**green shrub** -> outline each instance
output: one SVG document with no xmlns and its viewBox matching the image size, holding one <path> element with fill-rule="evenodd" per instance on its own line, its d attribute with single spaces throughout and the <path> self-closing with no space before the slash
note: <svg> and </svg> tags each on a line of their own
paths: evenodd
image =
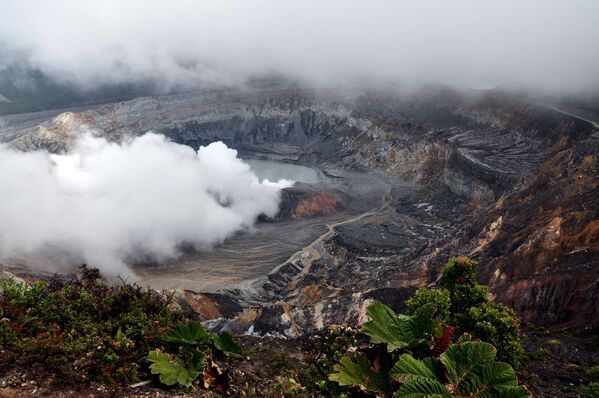
<svg viewBox="0 0 599 398">
<path fill-rule="evenodd" d="M 592 382 L 587 385 L 581 387 L 580 393 L 580 398 L 599 398 L 599 382 Z"/>
<path fill-rule="evenodd" d="M 343 386 L 358 386 L 361 391 L 379 396 L 410 397 L 461 397 L 465 396 L 504 397 L 528 397 L 528 391 L 517 384 L 515 373 L 510 364 L 518 365 L 523 352 L 519 336 L 519 322 L 513 310 L 503 305 L 489 302 L 487 287 L 477 284 L 474 272 L 478 263 L 466 257 L 454 257 L 449 260 L 440 280 L 441 289 L 420 288 L 406 303 L 410 315 L 396 315 L 391 309 L 376 301 L 366 310 L 370 320 L 362 326 L 362 330 L 370 339 L 370 346 L 362 347 L 340 359 L 329 378 Z M 461 336 L 457 344 L 451 344 L 455 331 Z"/>
<path fill-rule="evenodd" d="M 442 319 L 449 319 L 450 315 L 451 302 L 450 293 L 447 289 L 437 289 L 419 288 L 413 297 L 406 301 L 406 305 L 410 314 L 414 314 L 416 310 L 426 304 L 431 304 L 435 310 L 438 317 Z"/>
<path fill-rule="evenodd" d="M 494 303 L 487 303 L 477 307 L 471 307 L 468 311 L 467 316 L 462 317 L 463 322 L 462 329 L 466 330 L 477 338 L 490 343 L 497 347 L 498 355 L 499 359 L 510 363 L 517 366 L 520 363 L 523 353 L 522 345 L 519 336 L 519 324 L 516 316 L 513 310 L 505 305 Z"/>
<path fill-rule="evenodd" d="M 590 379 L 590 383 L 581 387 L 580 394 L 580 398 L 599 398 L 599 366 L 592 366 L 589 372 Z"/>
<path fill-rule="evenodd" d="M 60 383 L 85 383 L 93 380 L 106 381 L 115 384 L 129 383 L 147 378 L 152 374 L 158 374 L 161 382 L 168 385 L 188 385 L 204 372 L 204 386 L 221 386 L 226 377 L 222 369 L 212 363 L 212 357 L 241 357 L 240 348 L 229 333 L 214 334 L 207 331 L 197 322 L 186 323 L 183 314 L 170 306 L 171 299 L 155 291 L 124 283 L 118 286 L 108 286 L 99 282 L 99 271 L 83 266 L 80 281 L 66 283 L 56 279 L 29 285 L 9 279 L 0 282 L 0 370 L 15 365 L 25 366 Z"/>
<path fill-rule="evenodd" d="M 489 294 L 487 286 L 477 284 L 474 273 L 477 266 L 477 262 L 466 257 L 451 257 L 443 271 L 440 281 L 441 289 L 420 288 L 406 303 L 409 312 L 413 314 L 421 305 L 431 304 L 436 310 L 437 317 L 456 328 L 457 335 L 468 333 L 481 340 L 493 344 L 497 350 L 499 359 L 515 366 L 519 366 L 523 354 L 523 350 L 519 335 L 519 321 L 514 311 L 508 307 L 498 303 L 490 303 L 488 299 Z"/>
<path fill-rule="evenodd" d="M 409 354 L 402 354 L 391 371 L 391 377 L 403 383 L 396 393 L 395 397 L 486 397 L 524 398 L 529 396 L 526 390 L 517 384 L 516 374 L 509 364 L 495 361 L 496 351 L 492 344 L 470 341 L 451 345 L 447 351 L 441 355 L 440 359 L 434 358 L 427 358 L 419 361 Z"/>
<path fill-rule="evenodd" d="M 333 368 L 347 352 L 351 347 L 355 347 L 360 344 L 361 336 L 353 330 L 338 328 L 324 330 L 320 335 L 310 337 L 304 341 L 303 348 L 307 354 L 305 358 L 308 364 L 306 368 L 300 369 L 294 376 L 301 385 L 306 387 L 306 397 L 337 398 L 363 398 L 362 394 L 348 387 L 341 386 L 337 383 L 329 380 L 329 375 L 333 372 Z"/>
<path fill-rule="evenodd" d="M 171 386 L 177 384 L 188 387 L 204 370 L 212 355 L 222 355 L 228 357 L 241 358 L 240 348 L 227 331 L 217 335 L 205 330 L 199 322 L 190 322 L 185 324 L 179 324 L 170 331 L 165 340 L 174 345 L 172 351 L 177 353 L 169 353 L 159 349 L 152 350 L 148 353 L 147 360 L 152 363 L 150 367 L 152 374 L 158 374 L 161 383 Z"/>
<path fill-rule="evenodd" d="M 477 262 L 461 255 L 460 257 L 453 257 L 449 259 L 447 265 L 443 268 L 440 284 L 450 292 L 451 306 L 451 315 L 456 316 L 467 312 L 469 308 L 481 305 L 487 302 L 489 294 L 487 286 L 477 284 L 474 272 L 478 264 Z"/>
<path fill-rule="evenodd" d="M 475 260 L 463 257 L 451 257 L 443 270 L 440 285 L 449 292 L 451 304 L 448 318 L 444 318 L 457 329 L 458 334 L 469 333 L 480 340 L 491 343 L 496 347 L 499 359 L 515 366 L 520 364 L 523 353 L 519 332 L 519 321 L 514 311 L 507 306 L 497 303 L 490 303 L 488 299 L 489 294 L 487 286 L 477 284 L 474 272 L 478 264 Z"/>
<path fill-rule="evenodd" d="M 99 282 L 99 272 L 83 267 L 81 280 L 76 282 L 63 282 L 57 279 L 46 282 L 37 282 L 32 285 L 20 284 L 11 279 L 3 280 L 0 286 L 0 370 L 15 365 L 25 366 L 44 375 L 51 376 L 56 383 L 77 383 L 100 380 L 116 383 L 128 383 L 148 377 L 145 359 L 149 350 L 164 344 L 164 338 L 174 324 L 184 319 L 181 313 L 171 308 L 169 298 L 134 285 L 107 286 Z"/>
<path fill-rule="evenodd" d="M 509 364 L 495 361 L 497 352 L 493 345 L 479 341 L 471 341 L 471 336 L 466 334 L 461 337 L 457 344 L 450 344 L 454 329 L 446 325 L 435 317 L 435 307 L 429 303 L 418 308 L 412 316 L 397 315 L 389 308 L 379 302 L 375 302 L 366 309 L 370 320 L 362 326 L 362 330 L 376 346 L 364 347 L 341 358 L 329 378 L 343 386 L 357 386 L 364 392 L 386 397 L 454 397 L 518 398 L 529 397 L 528 393 L 524 387 L 518 386 L 515 372 Z M 438 350 L 439 342 L 443 342 L 444 349 Z M 382 350 L 375 349 L 382 346 Z"/>
<path fill-rule="evenodd" d="M 458 285 L 467 285 L 472 286 L 477 284 L 474 272 L 479 263 L 465 256 L 457 256 L 455 257 L 451 257 L 442 271 L 441 284 L 449 288 L 452 288 Z"/>
<path fill-rule="evenodd" d="M 329 375 L 329 379 L 338 383 L 342 386 L 358 386 L 362 391 L 387 395 L 393 391 L 393 383 L 390 373 L 399 352 L 409 351 L 418 355 L 429 355 L 431 350 L 430 344 L 434 339 L 435 331 L 442 329 L 441 324 L 433 318 L 435 310 L 431 304 L 424 305 L 418 309 L 414 315 L 398 315 L 388 307 L 375 300 L 367 309 L 367 314 L 370 320 L 362 325 L 362 332 L 368 336 L 369 340 L 374 346 L 363 347 L 355 352 L 341 358 L 333 368 L 334 372 Z"/>
</svg>

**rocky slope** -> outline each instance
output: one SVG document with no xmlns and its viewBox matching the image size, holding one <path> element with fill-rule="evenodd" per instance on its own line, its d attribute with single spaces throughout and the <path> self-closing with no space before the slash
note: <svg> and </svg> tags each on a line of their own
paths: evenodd
<svg viewBox="0 0 599 398">
<path fill-rule="evenodd" d="M 525 320 L 548 326 L 572 327 L 590 332 L 599 328 L 599 173 L 599 135 L 596 125 L 572 115 L 499 92 L 460 92 L 437 88 L 417 94 L 338 92 L 321 92 L 268 82 L 243 90 L 223 90 L 139 99 L 107 105 L 88 111 L 63 114 L 38 126 L 3 136 L 10 146 L 18 150 L 47 149 L 57 153 L 69 147 L 82 125 L 98 130 L 114 141 L 153 129 L 193 148 L 219 139 L 247 155 L 317 166 L 328 178 L 322 183 L 287 192 L 280 219 L 267 222 L 292 228 L 298 218 L 322 225 L 313 242 L 287 257 L 261 270 L 262 276 L 245 280 L 231 288 L 201 292 L 191 286 L 177 292 L 181 305 L 192 310 L 214 328 L 257 333 L 276 332 L 292 336 L 333 324 L 357 324 L 363 319 L 366 302 L 374 298 L 388 303 L 397 310 L 417 287 L 435 283 L 441 266 L 449 255 L 464 254 L 481 259 L 480 281 L 491 285 L 495 299 L 514 306 Z M 291 229 L 280 229 L 279 234 L 290 233 Z"/>
</svg>

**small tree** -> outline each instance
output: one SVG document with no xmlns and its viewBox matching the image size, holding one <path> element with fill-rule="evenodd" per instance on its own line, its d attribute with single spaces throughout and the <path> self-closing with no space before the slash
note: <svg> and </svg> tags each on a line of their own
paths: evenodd
<svg viewBox="0 0 599 398">
<path fill-rule="evenodd" d="M 380 397 L 440 397 L 454 398 L 475 397 L 502 398 L 522 398 L 530 396 L 525 388 L 518 385 L 515 372 L 509 364 L 496 361 L 496 350 L 493 345 L 476 340 L 474 342 L 469 334 L 462 335 L 456 344 L 450 344 L 454 329 L 435 318 L 433 305 L 429 303 L 419 308 L 412 316 L 396 315 L 391 309 L 379 302 L 374 302 L 366 311 L 371 320 L 363 325 L 362 330 L 375 346 L 361 348 L 342 358 L 329 378 L 343 386 L 355 386 L 367 393 Z"/>
<path fill-rule="evenodd" d="M 422 288 L 417 290 L 414 296 L 406 301 L 406 305 L 410 314 L 414 314 L 416 310 L 426 304 L 431 304 L 436 311 L 437 316 L 442 319 L 449 319 L 451 314 L 450 310 L 452 304 L 450 292 L 446 289 L 430 289 Z"/>
<path fill-rule="evenodd" d="M 441 289 L 434 289 L 422 288 L 417 291 L 414 297 L 405 303 L 412 312 L 419 306 L 430 303 L 438 309 L 439 317 L 456 327 L 457 334 L 470 333 L 473 337 L 492 344 L 497 348 L 497 356 L 499 360 L 505 361 L 515 366 L 519 365 L 523 351 L 519 335 L 519 321 L 512 309 L 502 304 L 489 302 L 489 292 L 487 286 L 477 284 L 474 272 L 479 263 L 467 257 L 451 257 L 442 272 L 440 283 Z"/>
<path fill-rule="evenodd" d="M 474 272 L 478 263 L 466 257 L 452 257 L 443 271 L 439 289 L 421 288 L 406 302 L 410 315 L 397 315 L 388 307 L 376 301 L 366 309 L 370 320 L 362 326 L 362 332 L 368 336 L 371 344 L 357 348 L 341 359 L 329 378 L 343 386 L 357 386 L 363 391 L 378 397 L 457 397 L 519 398 L 530 396 L 525 388 L 518 385 L 515 372 L 510 364 L 519 364 L 522 351 L 519 335 L 518 322 L 513 310 L 503 305 L 489 302 L 487 287 L 476 283 Z M 455 343 L 454 336 L 461 336 Z"/>
</svg>

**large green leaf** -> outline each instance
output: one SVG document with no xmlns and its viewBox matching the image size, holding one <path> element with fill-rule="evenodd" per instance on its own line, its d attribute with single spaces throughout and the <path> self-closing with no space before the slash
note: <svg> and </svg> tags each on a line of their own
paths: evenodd
<svg viewBox="0 0 599 398">
<path fill-rule="evenodd" d="M 447 351 L 441 355 L 441 360 L 446 367 L 449 382 L 456 387 L 457 391 L 463 391 L 472 390 L 478 387 L 481 382 L 478 374 L 481 370 L 481 367 L 492 362 L 495 358 L 496 354 L 496 350 L 494 346 L 490 344 L 481 342 L 466 342 L 462 344 L 451 345 Z"/>
<path fill-rule="evenodd" d="M 457 395 L 480 398 L 514 398 L 527 397 L 529 393 L 522 387 L 517 385 L 517 379 L 515 373 L 509 364 L 494 361 L 496 354 L 496 349 L 490 344 L 482 342 L 472 341 L 453 345 L 441 356 L 441 360 L 445 365 L 452 392 Z"/>
<path fill-rule="evenodd" d="M 363 324 L 362 331 L 369 336 L 371 341 L 375 343 L 385 343 L 390 352 L 397 348 L 402 348 L 406 346 L 407 342 L 399 337 L 402 335 L 401 329 L 402 329 L 401 323 L 395 312 L 385 305 L 375 300 L 367 309 L 367 314 L 371 320 Z"/>
<path fill-rule="evenodd" d="M 517 385 L 517 380 L 516 375 L 513 369 L 509 364 L 501 362 L 492 362 L 478 370 L 478 375 L 482 383 L 488 385 L 501 385 L 512 386 Z"/>
<path fill-rule="evenodd" d="M 387 349 L 390 353 L 396 349 L 416 346 L 427 341 L 432 336 L 433 328 L 433 322 L 434 308 L 430 303 L 419 308 L 413 316 L 400 315 L 398 316 L 387 306 L 375 300 L 367 309 L 367 314 L 371 319 L 362 326 L 363 332 L 367 334 L 373 343 L 383 343 L 387 345 Z"/>
<path fill-rule="evenodd" d="M 435 312 L 436 310 L 433 304 L 425 304 L 416 310 L 413 316 L 409 317 L 410 321 L 410 332 L 414 334 L 414 338 L 423 339 L 427 339 L 431 337 L 439 322 L 434 320 Z"/>
<path fill-rule="evenodd" d="M 208 344 L 212 342 L 213 334 L 206 331 L 200 322 L 188 322 L 188 323 L 175 326 L 166 337 L 166 340 L 171 342 L 187 344 Z"/>
<path fill-rule="evenodd" d="M 529 398 L 530 396 L 529 392 L 522 386 L 509 386 L 507 387 L 503 387 L 494 391 L 488 395 L 476 395 L 476 397 L 481 398 L 485 397 L 502 398 Z"/>
<path fill-rule="evenodd" d="M 388 391 L 390 387 L 387 378 L 382 374 L 371 368 L 367 357 L 363 354 L 359 354 L 353 359 L 348 356 L 342 357 L 339 364 L 334 365 L 334 372 L 329 377 L 330 381 L 335 381 L 343 386 L 359 386 L 363 391 L 380 392 Z"/>
<path fill-rule="evenodd" d="M 479 367 L 475 367 L 475 374 L 471 375 L 470 379 L 463 382 L 458 388 L 459 393 L 466 392 L 470 393 L 472 397 L 483 398 L 499 397 L 512 398 L 527 397 L 528 394 L 524 388 L 517 385 L 517 380 L 516 375 L 512 368 L 509 364 L 500 362 L 494 362 Z"/>
<path fill-rule="evenodd" d="M 221 332 L 218 336 L 214 338 L 214 346 L 219 350 L 225 355 L 229 357 L 242 358 L 240 346 L 234 341 L 233 337 L 230 333 L 226 332 Z"/>
<path fill-rule="evenodd" d="M 447 398 L 452 396 L 444 386 L 437 381 L 430 379 L 413 379 L 403 384 L 396 392 L 394 396 L 397 398 Z"/>
<path fill-rule="evenodd" d="M 203 369 L 204 357 L 201 352 L 195 352 L 189 365 L 188 365 L 178 356 L 156 350 L 150 352 L 147 358 L 151 363 L 150 368 L 152 374 L 159 374 L 160 382 L 166 385 L 172 385 L 177 384 L 188 386 L 195 380 Z"/>
<path fill-rule="evenodd" d="M 430 358 L 419 360 L 408 354 L 401 355 L 391 371 L 391 377 L 403 383 L 394 397 L 418 398 L 431 397 L 508 398 L 523 398 L 529 396 L 525 388 L 517 385 L 516 375 L 509 364 L 494 361 L 496 351 L 492 345 L 480 342 L 468 342 L 460 344 L 453 345 L 441 356 L 441 360 Z"/>
<path fill-rule="evenodd" d="M 421 379 L 423 378 L 435 380 L 441 380 L 444 372 L 441 362 L 435 358 L 426 358 L 423 360 L 419 360 L 408 354 L 402 354 L 391 370 L 391 376 L 395 379 L 401 382 L 412 379 Z"/>
<path fill-rule="evenodd" d="M 423 360 L 419 360 L 408 354 L 402 354 L 391 370 L 391 376 L 395 379 L 404 383 L 395 394 L 396 397 L 409 397 L 413 398 L 428 397 L 447 397 L 451 396 L 449 392 L 441 382 L 443 373 L 442 363 L 437 358 L 427 358 Z"/>
</svg>

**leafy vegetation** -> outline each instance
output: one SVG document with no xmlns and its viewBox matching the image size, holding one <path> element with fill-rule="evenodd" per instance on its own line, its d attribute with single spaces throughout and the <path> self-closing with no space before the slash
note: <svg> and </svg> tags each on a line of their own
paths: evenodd
<svg viewBox="0 0 599 398">
<path fill-rule="evenodd" d="M 465 257 L 451 258 L 442 276 L 443 289 L 421 289 L 406 303 L 411 315 L 396 315 L 389 307 L 375 301 L 366 309 L 370 320 L 363 325 L 362 332 L 368 336 L 370 343 L 341 358 L 329 378 L 343 386 L 356 386 L 362 391 L 383 397 L 528 397 L 528 392 L 518 384 L 514 370 L 508 363 L 496 361 L 498 350 L 488 340 L 501 343 L 503 348 L 521 349 L 515 318 L 509 308 L 488 303 L 486 287 L 477 284 L 474 277 L 475 262 Z M 456 330 L 462 334 L 457 343 L 451 343 Z M 506 339 L 503 333 L 511 331 L 516 328 L 516 337 L 510 336 Z M 467 332 L 476 333 L 477 341 Z"/>
<path fill-rule="evenodd" d="M 448 319 L 450 315 L 451 302 L 450 293 L 447 289 L 430 289 L 422 288 L 417 290 L 413 297 L 405 302 L 410 314 L 412 314 L 421 307 L 426 304 L 431 304 L 435 310 L 435 312 L 440 319 Z"/>
<path fill-rule="evenodd" d="M 372 367 L 365 353 L 359 353 L 352 358 L 348 356 L 341 358 L 340 363 L 334 367 L 335 372 L 330 375 L 330 380 L 335 381 L 341 385 L 350 386 L 358 386 L 362 391 L 383 392 L 389 392 L 391 388 L 389 380 L 386 374 Z"/>
<path fill-rule="evenodd" d="M 430 357 L 420 361 L 409 354 L 403 354 L 391 370 L 391 377 L 403 383 L 396 393 L 396 397 L 423 396 L 434 394 L 441 397 L 528 397 L 526 390 L 518 386 L 515 373 L 509 364 L 494 361 L 496 354 L 496 349 L 490 343 L 468 341 L 457 344 L 451 345 L 445 353 L 441 354 L 440 359 Z"/>
<path fill-rule="evenodd" d="M 429 303 L 437 309 L 437 317 L 456 327 L 456 334 L 470 333 L 473 337 L 492 344 L 496 347 L 498 359 L 516 366 L 520 364 L 523 354 L 523 350 L 520 339 L 520 323 L 514 311 L 510 308 L 502 304 L 489 302 L 488 298 L 489 294 L 487 286 L 477 284 L 474 273 L 477 266 L 477 262 L 466 257 L 452 257 L 448 262 L 443 271 L 440 281 L 441 288 L 437 289 L 422 288 L 417 291 L 414 297 L 406 302 L 409 310 L 413 312 L 417 308 L 425 304 Z"/>
<path fill-rule="evenodd" d="M 332 328 L 323 330 L 320 334 L 301 340 L 301 348 L 305 365 L 294 368 L 294 364 L 284 358 L 289 353 L 280 353 L 272 358 L 271 369 L 281 373 L 275 377 L 279 382 L 267 390 L 263 390 L 260 396 L 277 397 L 310 398 L 314 397 L 325 398 L 363 398 L 364 394 L 353 388 L 340 385 L 336 382 L 329 380 L 329 376 L 333 371 L 333 367 L 340 361 L 350 348 L 362 344 L 363 336 L 348 328 Z"/>
<path fill-rule="evenodd" d="M 52 379 L 56 383 L 86 383 L 96 380 L 120 385 L 150 378 L 175 388 L 204 387 L 223 395 L 251 396 L 344 398 L 375 397 L 527 397 L 527 391 L 517 384 L 515 373 L 505 358 L 515 363 L 513 355 L 521 349 L 518 333 L 518 322 L 510 308 L 489 302 L 487 288 L 477 284 L 474 278 L 475 262 L 464 257 L 450 259 L 437 289 L 421 289 L 407 302 L 408 314 L 398 314 L 381 303 L 374 300 L 367 309 L 369 321 L 363 324 L 359 334 L 349 329 L 330 329 L 304 341 L 299 363 L 281 351 L 281 356 L 272 356 L 272 349 L 243 347 L 247 354 L 263 356 L 269 365 L 260 378 L 245 379 L 248 367 L 242 363 L 224 368 L 219 365 L 242 357 L 240 347 L 229 333 L 213 334 L 197 322 L 188 322 L 184 315 L 170 305 L 170 297 L 132 285 L 107 286 L 101 282 L 98 271 L 84 267 L 79 281 L 64 282 L 57 279 L 31 284 L 22 284 L 9 279 L 0 284 L 0 370 L 22 365 Z M 580 391 L 587 398 L 596 393 L 597 383 L 593 382 Z"/>
<path fill-rule="evenodd" d="M 432 334 L 433 329 L 439 326 L 438 322 L 432 319 L 435 310 L 432 305 L 428 304 L 424 305 L 417 310 L 413 316 L 401 315 L 397 316 L 391 309 L 379 302 L 374 301 L 367 309 L 367 314 L 371 320 L 365 323 L 362 327 L 362 331 L 370 337 L 370 341 L 374 343 L 385 343 L 389 352 L 403 348 L 414 349 L 422 345 L 426 345 Z"/>
<path fill-rule="evenodd" d="M 170 308 L 170 298 L 134 285 L 108 286 L 99 282 L 100 274 L 95 270 L 82 267 L 82 277 L 77 282 L 65 282 L 55 279 L 30 285 L 17 282 L 11 278 L 3 280 L 0 287 L 0 359 L 0 369 L 15 365 L 22 365 L 54 378 L 55 382 L 79 383 L 94 380 L 101 380 L 117 383 L 137 381 L 148 375 L 144 365 L 148 350 L 164 344 L 164 337 L 175 322 L 183 321 L 183 314 Z"/>
<path fill-rule="evenodd" d="M 186 322 L 183 314 L 171 306 L 171 298 L 135 285 L 127 284 L 108 286 L 101 283 L 99 271 L 82 266 L 79 281 L 66 282 L 56 279 L 28 284 L 9 279 L 1 280 L 0 289 L 0 370 L 15 366 L 23 366 L 58 383 L 78 384 L 93 381 L 102 381 L 118 385 L 139 381 L 157 373 L 161 382 L 167 385 L 178 384 L 188 386 L 203 373 L 206 388 L 221 383 L 225 372 L 212 362 L 213 357 L 241 358 L 240 349 L 229 333 L 214 334 L 207 331 L 197 322 Z"/>
<path fill-rule="evenodd" d="M 580 394 L 580 398 L 599 398 L 599 366 L 594 366 L 589 370 L 590 378 L 590 383 L 581 387 Z"/>
<path fill-rule="evenodd" d="M 189 323 L 177 325 L 166 336 L 165 340 L 176 347 L 177 354 L 170 353 L 157 349 L 149 352 L 147 359 L 151 363 L 150 368 L 152 374 L 158 374 L 161 383 L 171 386 L 177 384 L 188 387 L 205 369 L 212 355 L 222 355 L 227 357 L 242 358 L 240 348 L 227 331 L 217 335 L 205 330 L 199 322 L 189 322 Z"/>
<path fill-rule="evenodd" d="M 362 329 L 370 338 L 372 343 L 383 345 L 385 350 L 376 352 L 374 359 L 370 359 L 368 353 L 372 353 L 371 347 L 343 357 L 334 368 L 335 372 L 330 375 L 330 380 L 335 381 L 344 386 L 356 386 L 366 392 L 370 392 L 383 397 L 393 396 L 398 397 L 498 397 L 513 398 L 528 397 L 527 391 L 517 384 L 515 372 L 509 364 L 495 361 L 497 351 L 493 345 L 479 341 L 471 341 L 471 336 L 465 333 L 456 344 L 449 344 L 454 329 L 433 318 L 435 310 L 431 304 L 423 305 L 413 316 L 395 315 L 389 308 L 378 302 L 374 302 L 368 309 L 368 314 L 371 319 Z M 438 343 L 445 340 L 445 349 L 438 349 Z"/>
<path fill-rule="evenodd" d="M 151 362 L 150 368 L 153 374 L 159 374 L 160 382 L 169 386 L 177 384 L 188 386 L 197 378 L 204 368 L 204 364 L 205 356 L 203 352 L 197 351 L 190 355 L 189 358 L 183 359 L 178 355 L 162 352 L 157 349 L 150 352 L 147 359 Z"/>
</svg>

